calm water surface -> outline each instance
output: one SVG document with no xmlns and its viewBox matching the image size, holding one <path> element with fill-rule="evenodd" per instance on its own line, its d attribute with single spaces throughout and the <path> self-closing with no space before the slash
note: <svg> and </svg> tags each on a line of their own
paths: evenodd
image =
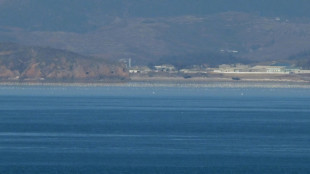
<svg viewBox="0 0 310 174">
<path fill-rule="evenodd" d="M 0 88 L 0 174 L 19 173 L 35 174 L 48 173 L 157 173 L 283 173 L 310 173 L 310 92 L 306 89 L 233 89 L 177 88 L 85 87 L 20 87 L 9 86 Z"/>
</svg>

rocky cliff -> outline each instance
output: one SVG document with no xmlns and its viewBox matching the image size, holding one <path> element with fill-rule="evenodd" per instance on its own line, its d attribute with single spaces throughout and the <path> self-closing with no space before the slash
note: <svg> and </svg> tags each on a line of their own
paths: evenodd
<svg viewBox="0 0 310 174">
<path fill-rule="evenodd" d="M 108 62 L 100 59 L 84 56 L 71 52 L 57 49 L 34 47 L 21 46 L 16 44 L 0 43 L 0 81 L 37 81 L 60 82 L 96 82 L 119 81 L 127 80 L 129 77 L 126 69 L 122 64 Z"/>
</svg>

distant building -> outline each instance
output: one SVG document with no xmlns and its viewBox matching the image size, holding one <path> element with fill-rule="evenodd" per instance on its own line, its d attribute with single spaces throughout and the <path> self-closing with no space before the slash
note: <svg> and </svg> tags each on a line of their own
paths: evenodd
<svg viewBox="0 0 310 174">
<path fill-rule="evenodd" d="M 132 66 L 132 59 L 130 58 L 128 59 L 120 59 L 119 62 L 124 64 L 126 67 L 127 68 L 131 68 Z"/>
<path fill-rule="evenodd" d="M 138 66 L 134 66 L 136 67 L 132 67 L 129 69 L 129 73 L 134 74 L 146 74 L 152 71 L 149 67 L 145 66 L 140 66 L 142 67 Z"/>
<path fill-rule="evenodd" d="M 286 72 L 285 69 L 287 67 L 283 66 L 255 66 L 251 68 L 251 72 L 258 72 L 273 73 L 284 73 Z"/>
<path fill-rule="evenodd" d="M 219 68 L 214 70 L 214 72 L 221 73 L 289 73 L 286 68 L 285 66 L 262 66 L 258 65 L 258 66 L 251 67 L 248 65 L 239 64 L 233 65 L 227 65 L 223 64 L 225 65 L 220 65 Z"/>
<path fill-rule="evenodd" d="M 208 70 L 204 69 L 206 70 L 192 69 L 182 69 L 178 71 L 185 74 L 201 74 L 208 73 Z"/>
<path fill-rule="evenodd" d="M 131 64 L 132 61 L 130 57 L 128 60 L 128 68 L 131 68 L 132 66 L 132 62 Z"/>
<path fill-rule="evenodd" d="M 219 65 L 219 69 L 224 69 L 231 68 L 233 66 L 226 64 L 221 64 L 223 65 Z"/>
<path fill-rule="evenodd" d="M 240 64 L 232 65 L 222 64 L 224 65 L 219 65 L 219 69 L 214 71 L 217 72 L 223 72 L 227 73 L 242 72 L 248 72 L 249 70 L 249 66 L 247 65 Z"/>
<path fill-rule="evenodd" d="M 170 65 L 164 64 L 166 65 L 162 65 L 154 66 L 154 67 L 157 72 L 176 72 L 176 68 L 172 65 Z"/>
<path fill-rule="evenodd" d="M 251 67 L 248 65 L 241 64 L 237 64 L 234 66 L 238 69 L 247 69 Z"/>
</svg>

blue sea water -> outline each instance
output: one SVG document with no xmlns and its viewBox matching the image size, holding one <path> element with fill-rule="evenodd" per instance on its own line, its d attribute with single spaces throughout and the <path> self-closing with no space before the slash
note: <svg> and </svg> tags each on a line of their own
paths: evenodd
<svg viewBox="0 0 310 174">
<path fill-rule="evenodd" d="M 260 174 L 265 173 L 310 173 L 310 91 L 306 89 L 297 89 L 213 88 L 117 87 L 43 87 L 1 86 L 0 91 L 0 174 L 80 173 L 99 173 L 118 174 L 122 173 L 143 174 L 163 173 L 168 174 L 240 173 Z"/>
</svg>

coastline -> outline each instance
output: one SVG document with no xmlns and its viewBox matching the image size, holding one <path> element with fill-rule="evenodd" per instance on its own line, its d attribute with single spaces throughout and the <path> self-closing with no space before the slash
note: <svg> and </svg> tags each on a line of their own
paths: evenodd
<svg viewBox="0 0 310 174">
<path fill-rule="evenodd" d="M 199 80 L 182 80 L 170 79 L 168 78 L 164 80 L 163 79 L 159 80 L 141 80 L 125 82 L 94 83 L 72 82 L 68 83 L 64 82 L 0 82 L 0 87 L 9 86 L 40 86 L 45 87 L 43 86 L 50 87 L 175 87 L 206 88 L 301 88 L 310 89 L 310 82 L 296 81 L 239 81 L 211 80 L 207 81 Z"/>
</svg>

